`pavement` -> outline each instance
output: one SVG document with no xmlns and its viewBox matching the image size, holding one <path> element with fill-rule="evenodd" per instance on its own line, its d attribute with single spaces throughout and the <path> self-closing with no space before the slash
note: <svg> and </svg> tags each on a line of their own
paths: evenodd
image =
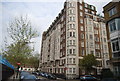
<svg viewBox="0 0 120 81">
<path fill-rule="evenodd" d="M 6 81 L 19 81 L 19 79 L 20 75 L 18 73 L 18 76 L 16 72 Z"/>
</svg>

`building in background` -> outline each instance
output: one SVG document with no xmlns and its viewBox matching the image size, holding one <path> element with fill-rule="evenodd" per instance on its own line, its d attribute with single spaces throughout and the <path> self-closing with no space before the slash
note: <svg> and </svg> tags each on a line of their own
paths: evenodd
<svg viewBox="0 0 120 81">
<path fill-rule="evenodd" d="M 79 76 L 80 74 L 84 74 L 84 72 L 79 66 L 80 60 L 83 59 L 84 56 L 88 54 L 94 54 L 97 59 L 99 62 L 99 63 L 98 67 L 94 67 L 97 69 L 97 73 L 100 73 L 100 71 L 102 68 L 106 68 L 108 67 L 108 63 L 106 63 L 109 59 L 108 44 L 107 40 L 106 27 L 104 22 L 104 18 L 96 15 L 96 11 L 97 13 L 95 6 L 85 3 L 81 0 L 77 1 L 73 0 L 74 1 L 67 1 L 64 3 L 64 7 L 54 21 L 47 31 L 45 31 L 42 35 L 41 55 L 40 60 L 40 67 L 41 71 L 42 71 L 59 74 L 66 76 L 68 78 L 75 78 Z"/>
<path fill-rule="evenodd" d="M 119 2 L 112 2 L 108 3 L 105 7 L 104 5 L 104 13 L 107 29 L 106 27 L 107 31 L 108 41 L 109 43 L 108 44 L 110 56 L 111 67 L 112 66 L 111 68 L 115 75 L 116 75 L 120 76 L 120 5 L 120 1 L 118 0 Z"/>
</svg>

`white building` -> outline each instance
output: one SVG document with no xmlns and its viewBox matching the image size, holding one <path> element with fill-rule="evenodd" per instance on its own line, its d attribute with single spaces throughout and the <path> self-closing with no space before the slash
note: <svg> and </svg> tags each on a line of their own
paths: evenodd
<svg viewBox="0 0 120 81">
<path fill-rule="evenodd" d="M 90 54 L 94 54 L 97 59 L 99 62 L 100 63 L 97 68 L 98 68 L 98 74 L 100 69 L 108 67 L 106 62 L 109 60 L 109 55 L 108 51 L 107 38 L 104 20 L 103 18 L 96 15 L 96 8 L 92 5 L 85 3 L 81 0 L 77 1 L 73 0 L 75 1 L 69 1 L 65 2 L 64 7 L 61 12 L 56 18 L 52 24 L 47 31 L 44 32 L 42 38 L 41 56 L 40 61 L 40 67 L 42 71 L 65 75 L 68 78 L 74 78 L 78 77 L 81 73 L 82 71 L 79 67 L 79 63 L 80 61 L 85 55 Z"/>
</svg>

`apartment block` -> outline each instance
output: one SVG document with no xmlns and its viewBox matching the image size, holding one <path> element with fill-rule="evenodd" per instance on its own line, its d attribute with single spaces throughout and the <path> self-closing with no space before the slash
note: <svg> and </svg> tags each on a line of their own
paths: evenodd
<svg viewBox="0 0 120 81">
<path fill-rule="evenodd" d="M 99 65 L 96 67 L 93 68 L 97 69 L 97 73 L 99 74 L 101 69 L 103 68 L 107 68 L 108 66 L 109 55 L 107 37 L 106 28 L 104 20 L 104 18 L 97 15 L 96 7 L 92 5 L 86 3 L 82 0 L 76 0 L 78 1 L 73 0 L 69 0 L 64 3 L 64 7 L 56 18 L 50 26 L 47 31 L 45 31 L 42 35 L 41 56 L 40 54 L 40 67 L 41 71 L 43 71 L 58 74 L 65 76 L 67 78 L 75 78 L 82 74 L 84 74 L 84 70 L 82 70 L 79 66 L 79 64 L 81 60 L 85 55 L 90 54 L 94 54 L 94 55 L 97 59 L 99 61 Z"/>
<path fill-rule="evenodd" d="M 115 76 L 120 76 L 120 2 L 119 0 L 117 1 L 108 3 L 105 7 L 104 5 L 104 11 L 106 26 L 107 26 L 106 28 L 107 32 L 108 42 L 110 57 L 110 63 L 112 67 L 111 68 L 114 73 Z"/>
</svg>

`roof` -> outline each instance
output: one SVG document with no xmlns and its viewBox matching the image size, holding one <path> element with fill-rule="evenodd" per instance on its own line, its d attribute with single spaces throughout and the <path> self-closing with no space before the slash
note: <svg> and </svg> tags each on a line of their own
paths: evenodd
<svg viewBox="0 0 120 81">
<path fill-rule="evenodd" d="M 9 63 L 6 59 L 1 56 L 3 55 L 0 55 L 0 64 L 6 65 L 7 66 L 11 68 L 12 69 L 14 69 L 14 66 Z"/>
</svg>

